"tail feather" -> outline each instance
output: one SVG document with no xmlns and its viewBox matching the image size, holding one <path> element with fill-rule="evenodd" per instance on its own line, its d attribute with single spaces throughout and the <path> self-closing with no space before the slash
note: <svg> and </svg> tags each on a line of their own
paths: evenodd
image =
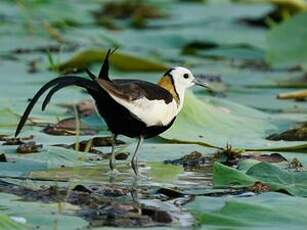
<svg viewBox="0 0 307 230">
<path fill-rule="evenodd" d="M 41 110 L 44 111 L 45 111 L 45 110 L 51 99 L 54 93 L 68 85 L 65 84 L 59 84 L 57 85 L 49 91 L 49 92 L 45 98 L 42 104 Z"/>
<path fill-rule="evenodd" d="M 49 91 L 42 104 L 42 111 L 44 111 L 49 103 L 52 97 L 55 93 L 61 89 L 72 85 L 81 87 L 87 89 L 87 90 L 91 95 L 91 92 L 96 91 L 98 90 L 97 86 L 98 86 L 97 82 L 88 80 L 83 78 L 77 77 L 68 77 L 70 78 L 65 77 L 65 79 L 61 80 L 58 84 Z"/>
<path fill-rule="evenodd" d="M 82 78 L 83 77 L 71 76 L 63 76 L 65 77 L 60 77 L 52 80 L 45 84 L 34 96 L 31 100 L 21 118 L 17 126 L 15 133 L 15 137 L 17 137 L 24 125 L 28 117 L 34 106 L 38 100 L 49 88 L 53 87 L 47 96 L 43 104 L 43 109 L 46 109 L 45 108 L 49 102 L 53 94 L 59 90 L 67 86 L 74 85 L 87 89 L 87 90 L 91 95 L 91 92 L 97 91 L 101 90 L 101 89 L 97 83 L 97 82 Z"/>
<path fill-rule="evenodd" d="M 98 77 L 99 79 L 103 79 L 106 80 L 111 81 L 109 77 L 109 57 L 118 49 L 116 48 L 112 50 L 110 49 L 107 51 L 104 61 L 99 73 Z"/>
<path fill-rule="evenodd" d="M 96 77 L 89 69 L 85 68 L 85 71 L 92 80 L 96 80 Z"/>
</svg>

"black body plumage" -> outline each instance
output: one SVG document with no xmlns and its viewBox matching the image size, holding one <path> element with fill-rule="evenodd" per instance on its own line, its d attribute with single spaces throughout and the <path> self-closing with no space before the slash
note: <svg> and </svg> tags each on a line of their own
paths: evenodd
<svg viewBox="0 0 307 230">
<path fill-rule="evenodd" d="M 130 113 L 126 108 L 119 104 L 113 99 L 104 91 L 99 91 L 94 97 L 92 93 L 93 99 L 97 98 L 103 98 L 103 100 L 95 100 L 95 102 L 97 109 L 106 122 L 111 132 L 116 135 L 121 134 L 130 137 L 136 137 L 143 136 L 145 139 L 156 136 L 168 129 L 172 124 L 174 122 L 175 118 L 166 126 L 153 126 L 147 127 L 145 123 L 139 120 Z"/>
<path fill-rule="evenodd" d="M 157 85 L 148 82 L 137 80 L 123 80 L 125 79 L 111 81 L 109 77 L 109 67 L 108 58 L 114 51 L 109 50 L 107 54 L 97 79 L 89 70 L 86 70 L 91 79 L 86 79 L 82 77 L 68 75 L 54 79 L 45 84 L 35 95 L 31 100 L 24 113 L 16 129 L 15 136 L 19 134 L 36 102 L 46 91 L 50 89 L 42 105 L 42 110 L 44 110 L 55 93 L 61 89 L 68 86 L 78 86 L 87 90 L 94 100 L 99 114 L 103 117 L 112 133 L 116 135 L 121 134 L 130 137 L 137 137 L 142 136 L 145 138 L 149 138 L 157 135 L 165 131 L 174 123 L 175 116 L 170 123 L 166 125 L 148 126 L 143 122 L 135 117 L 129 110 L 114 100 L 100 85 L 97 80 L 102 79 L 111 82 L 125 94 L 130 98 L 135 99 L 141 96 L 145 96 L 148 100 L 163 100 L 168 104 L 173 100 L 172 95 L 166 90 Z"/>
</svg>

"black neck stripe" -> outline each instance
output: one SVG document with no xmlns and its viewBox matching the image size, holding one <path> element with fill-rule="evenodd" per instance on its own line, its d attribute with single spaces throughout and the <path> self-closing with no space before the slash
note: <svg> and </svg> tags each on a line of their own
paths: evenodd
<svg viewBox="0 0 307 230">
<path fill-rule="evenodd" d="M 180 98 L 175 86 L 174 79 L 173 77 L 169 72 L 168 75 L 170 77 L 171 81 L 172 84 L 176 95 L 177 96 L 179 101 L 180 101 Z"/>
<path fill-rule="evenodd" d="M 173 69 L 174 71 L 174 68 L 171 68 L 166 71 L 168 72 L 165 72 L 164 76 L 171 76 L 170 73 Z"/>
</svg>

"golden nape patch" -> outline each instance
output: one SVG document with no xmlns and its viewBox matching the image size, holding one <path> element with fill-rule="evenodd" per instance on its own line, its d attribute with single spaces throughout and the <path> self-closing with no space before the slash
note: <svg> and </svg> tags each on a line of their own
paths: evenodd
<svg viewBox="0 0 307 230">
<path fill-rule="evenodd" d="M 170 92 L 173 97 L 175 100 L 178 106 L 179 104 L 179 98 L 176 92 L 175 87 L 170 77 L 171 76 L 165 75 L 167 76 L 163 76 L 158 83 L 158 85 L 165 89 L 169 92 Z"/>
</svg>

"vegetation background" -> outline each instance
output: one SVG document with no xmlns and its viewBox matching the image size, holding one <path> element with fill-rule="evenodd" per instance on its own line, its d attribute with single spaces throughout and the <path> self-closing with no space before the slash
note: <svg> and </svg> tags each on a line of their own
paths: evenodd
<svg viewBox="0 0 307 230">
<path fill-rule="evenodd" d="M 0 0 L 0 210 L 0 229 L 102 229 L 111 227 L 152 227 L 156 229 L 179 228 L 230 229 L 307 229 L 307 173 L 304 168 L 307 163 L 307 71 L 307 2 L 303 0 L 202 0 L 113 1 L 93 0 L 89 1 L 75 0 Z M 212 91 L 196 88 L 186 95 L 184 108 L 171 129 L 160 136 L 146 142 L 141 153 L 141 171 L 145 177 L 136 184 L 129 168 L 129 151 L 134 148 L 135 141 L 121 136 L 117 155 L 119 170 L 124 173 L 112 179 L 108 174 L 108 160 L 110 149 L 110 135 L 104 122 L 98 117 L 88 96 L 79 88 L 65 88 L 54 97 L 44 113 L 38 104 L 19 138 L 12 138 L 18 121 L 30 99 L 43 84 L 60 75 L 71 74 L 87 77 L 84 71 L 85 66 L 97 74 L 107 49 L 113 47 L 120 48 L 111 58 L 111 78 L 134 78 L 157 82 L 167 68 L 174 66 L 184 66 L 192 70 L 194 74 L 210 82 Z"/>
</svg>

